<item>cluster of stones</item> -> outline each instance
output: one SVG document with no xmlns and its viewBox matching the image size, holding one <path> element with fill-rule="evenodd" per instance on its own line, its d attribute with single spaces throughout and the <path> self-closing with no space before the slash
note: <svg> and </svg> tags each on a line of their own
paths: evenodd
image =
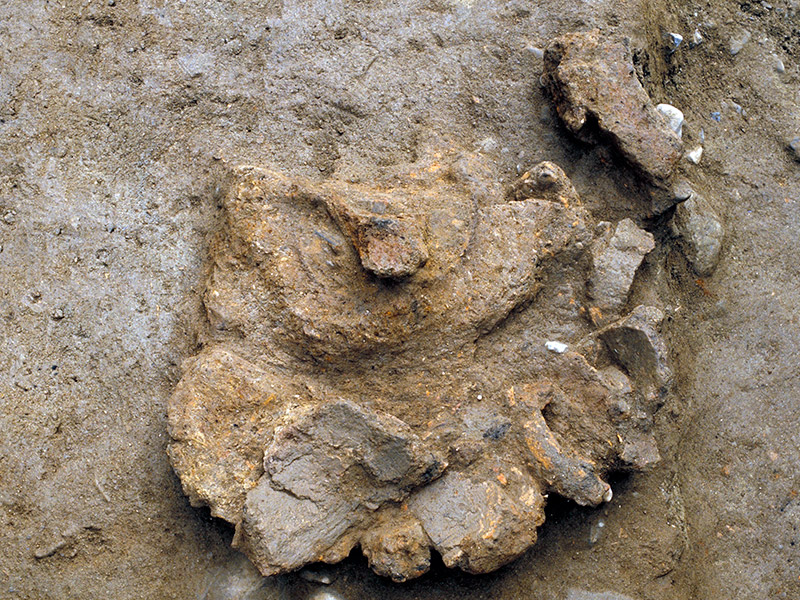
<svg viewBox="0 0 800 600">
<path fill-rule="evenodd" d="M 235 543 L 266 576 L 291 571 L 313 562 L 338 562 L 359 546 L 376 572 L 401 582 L 427 572 L 433 548 L 447 565 L 475 573 L 489 572 L 513 560 L 534 544 L 550 492 L 594 507 L 613 495 L 605 477 L 611 470 L 644 468 L 660 459 L 652 433 L 652 417 L 672 381 L 659 328 L 663 315 L 655 306 L 630 306 L 630 291 L 639 266 L 655 245 L 653 237 L 630 220 L 594 223 L 568 178 L 555 163 L 540 163 L 505 190 L 490 165 L 476 155 L 432 156 L 385 181 L 368 185 L 330 181 L 317 183 L 254 167 L 239 167 L 224 201 L 224 222 L 212 244 L 204 300 L 208 321 L 200 354 L 188 360 L 169 405 L 170 458 L 190 500 L 236 526 Z M 545 53 L 545 78 L 566 125 L 578 133 L 590 117 L 655 185 L 666 190 L 681 144 L 638 84 L 625 45 L 603 45 L 595 33 L 558 39 Z M 548 288 L 569 289 L 574 296 L 556 316 L 530 317 L 547 310 Z M 566 352 L 548 352 L 543 342 L 556 330 L 569 338 Z"/>
</svg>

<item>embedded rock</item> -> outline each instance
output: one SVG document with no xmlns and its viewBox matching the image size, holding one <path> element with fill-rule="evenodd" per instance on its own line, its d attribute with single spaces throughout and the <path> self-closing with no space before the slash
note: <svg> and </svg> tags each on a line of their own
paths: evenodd
<svg viewBox="0 0 800 600">
<path fill-rule="evenodd" d="M 724 231 L 719 219 L 702 196 L 693 193 L 690 198 L 677 206 L 671 224 L 674 234 L 680 237 L 680 243 L 685 255 L 695 272 L 702 277 L 706 277 L 712 274 L 718 263 L 724 235 Z"/>
<path fill-rule="evenodd" d="M 508 483 L 508 490 L 498 481 L 475 481 L 457 472 L 447 474 L 440 480 L 420 491 L 411 501 L 410 507 L 420 520 L 435 549 L 440 553 L 445 564 L 450 567 L 456 566 L 470 573 L 485 573 L 496 569 L 517 557 L 536 541 L 536 528 L 543 522 L 543 498 L 540 490 L 533 481 Z"/>
<path fill-rule="evenodd" d="M 544 55 L 544 82 L 554 99 L 558 114 L 568 129 L 585 140 L 593 139 L 593 128 L 597 128 L 601 136 L 608 139 L 632 165 L 654 185 L 665 187 L 682 155 L 682 144 L 678 135 L 658 111 L 638 80 L 629 49 L 625 42 L 614 40 L 598 29 L 586 32 L 569 33 L 554 40 L 546 49 Z"/>
<path fill-rule="evenodd" d="M 593 271 L 590 280 L 589 292 L 593 300 L 593 306 L 596 310 L 592 312 L 593 319 L 597 325 L 605 324 L 617 318 L 626 301 L 637 270 L 645 257 L 655 246 L 653 235 L 636 226 L 631 219 L 622 219 L 612 231 L 610 223 L 600 223 L 601 235 L 592 246 Z"/>
<path fill-rule="evenodd" d="M 653 399 L 661 397 L 672 384 L 672 373 L 668 365 L 668 358 L 666 346 L 659 332 L 660 325 L 664 318 L 663 312 L 657 308 L 643 305 L 637 307 L 631 314 L 601 331 L 600 336 L 611 351 L 613 356 Z"/>
</svg>

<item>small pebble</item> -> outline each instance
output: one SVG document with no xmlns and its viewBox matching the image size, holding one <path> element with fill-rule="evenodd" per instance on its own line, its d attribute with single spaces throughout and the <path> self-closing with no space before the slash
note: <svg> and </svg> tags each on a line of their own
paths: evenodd
<svg viewBox="0 0 800 600">
<path fill-rule="evenodd" d="M 52 320 L 59 320 L 63 319 L 65 315 L 63 309 L 61 308 L 57 308 L 52 311 L 51 316 Z"/>
<path fill-rule="evenodd" d="M 590 527 L 589 538 L 589 544 L 593 545 L 598 542 L 605 526 L 605 522 L 601 519 L 594 524 Z"/>
<path fill-rule="evenodd" d="M 546 349 L 553 352 L 560 354 L 565 353 L 568 349 L 568 345 L 558 341 L 547 341 L 545 345 Z"/>
<path fill-rule="evenodd" d="M 684 115 L 679 109 L 669 104 L 662 103 L 657 105 L 656 108 L 659 112 L 667 118 L 670 126 L 677 134 L 679 138 L 682 137 L 682 126 L 684 122 Z"/>
<path fill-rule="evenodd" d="M 342 596 L 335 592 L 327 590 L 321 590 L 317 589 L 308 596 L 308 600 L 344 600 L 343 596 Z"/>
<path fill-rule="evenodd" d="M 303 580 L 315 583 L 319 583 L 325 585 L 329 585 L 334 581 L 334 577 L 330 571 L 319 568 L 307 567 L 300 572 L 300 576 Z"/>
<path fill-rule="evenodd" d="M 675 52 L 683 41 L 683 36 L 677 33 L 667 32 L 666 36 L 669 47 L 669 53 Z"/>
<path fill-rule="evenodd" d="M 13 210 L 9 210 L 4 213 L 3 220 L 6 224 L 13 225 L 16 221 L 16 214 Z"/>
<path fill-rule="evenodd" d="M 735 56 L 741 51 L 744 46 L 751 38 L 751 34 L 748 30 L 744 30 L 730 39 L 730 53 Z"/>
<path fill-rule="evenodd" d="M 700 146 L 698 146 L 686 154 L 687 159 L 694 164 L 699 164 L 703 152 L 703 148 Z"/>
<path fill-rule="evenodd" d="M 672 193 L 673 197 L 676 202 L 682 202 L 689 199 L 694 193 L 690 183 L 685 180 L 679 180 L 677 184 L 673 187 Z"/>
<path fill-rule="evenodd" d="M 785 74 L 785 66 L 782 60 L 778 56 L 774 55 L 775 54 L 771 55 L 773 62 L 773 66 L 775 71 L 780 74 Z"/>
<path fill-rule="evenodd" d="M 714 121 L 719 122 L 721 121 L 721 112 L 717 111 L 711 113 L 711 117 Z"/>
<path fill-rule="evenodd" d="M 698 46 L 702 43 L 703 39 L 703 38 L 699 30 L 700 29 L 695 29 L 692 39 L 692 46 L 694 47 Z"/>
<path fill-rule="evenodd" d="M 800 161 L 800 135 L 790 140 L 788 144 L 789 149 L 792 151 L 796 160 Z"/>
<path fill-rule="evenodd" d="M 702 277 L 707 277 L 712 274 L 718 262 L 724 239 L 724 228 L 719 218 L 703 196 L 693 193 L 689 199 L 678 205 L 670 224 L 673 234 L 681 238 L 680 248 L 696 273 Z"/>
<path fill-rule="evenodd" d="M 527 48 L 536 58 L 541 59 L 543 58 L 543 49 L 536 47 L 532 46 L 530 46 Z"/>
</svg>

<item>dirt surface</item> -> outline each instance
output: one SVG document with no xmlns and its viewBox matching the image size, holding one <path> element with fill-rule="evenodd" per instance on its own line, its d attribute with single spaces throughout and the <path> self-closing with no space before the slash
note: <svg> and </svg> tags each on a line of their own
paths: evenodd
<svg viewBox="0 0 800 600">
<path fill-rule="evenodd" d="M 0 9 L 0 423 L 0 598 L 321 598 L 322 589 L 335 598 L 548 598 L 567 599 L 797 598 L 800 594 L 800 436 L 797 429 L 799 373 L 800 158 L 787 145 L 800 134 L 800 8 L 795 0 L 760 3 L 616 2 L 572 4 L 545 2 L 196 2 L 106 0 L 62 3 L 11 1 Z M 257 165 L 315 181 L 376 181 L 440 148 L 478 153 L 491 162 L 505 185 L 537 161 L 552 160 L 565 170 L 594 219 L 616 222 L 629 216 L 654 234 L 659 248 L 647 257 L 640 274 L 663 300 L 676 389 L 655 417 L 662 460 L 653 471 L 612 481 L 614 500 L 598 509 L 551 501 L 534 549 L 501 570 L 481 577 L 448 570 L 435 560 L 431 573 L 404 585 L 380 578 L 356 555 L 319 573 L 262 579 L 231 545 L 232 528 L 189 504 L 167 459 L 166 403 L 181 376 L 181 361 L 197 353 L 203 270 L 231 166 Z M 563 32 L 596 28 L 629 38 L 638 74 L 653 102 L 673 104 L 684 112 L 683 147 L 704 149 L 698 165 L 685 165 L 694 185 L 725 228 L 721 255 L 714 274 L 700 279 L 685 258 L 685 242 L 672 236 L 669 215 L 643 221 L 639 180 L 608 148 L 579 141 L 561 124 L 541 83 L 540 49 Z M 672 53 L 668 31 L 684 36 Z"/>
</svg>

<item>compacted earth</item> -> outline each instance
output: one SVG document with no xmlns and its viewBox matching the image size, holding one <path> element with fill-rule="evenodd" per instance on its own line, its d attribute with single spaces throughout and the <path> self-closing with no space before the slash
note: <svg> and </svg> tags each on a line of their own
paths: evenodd
<svg viewBox="0 0 800 600">
<path fill-rule="evenodd" d="M 641 600 L 800 598 L 800 77 L 800 6 L 796 0 L 763 2 L 355 1 L 87 0 L 64 2 L 11 0 L 0 7 L 0 558 L 0 598 L 192 598 L 230 600 L 478 599 Z"/>
</svg>

